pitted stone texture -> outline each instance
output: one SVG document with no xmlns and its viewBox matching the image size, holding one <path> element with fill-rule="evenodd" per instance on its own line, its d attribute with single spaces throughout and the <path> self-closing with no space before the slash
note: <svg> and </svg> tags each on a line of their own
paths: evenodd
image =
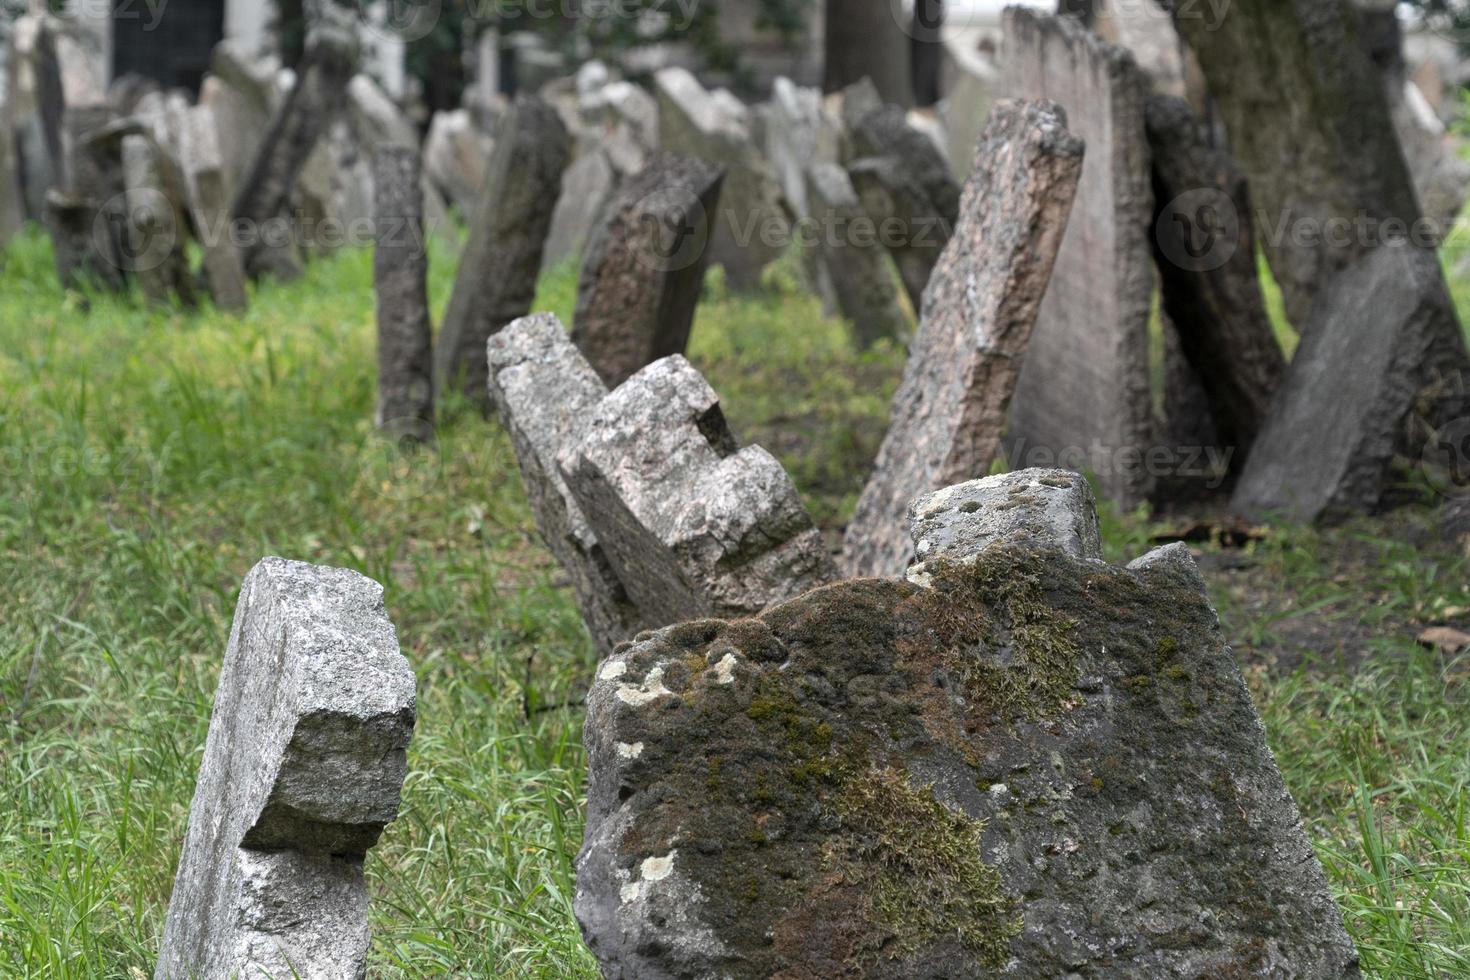
<svg viewBox="0 0 1470 980">
<path fill-rule="evenodd" d="M 602 663 L 587 699 L 588 819 L 574 909 L 606 977 L 914 977 L 1243 976 L 1358 977 L 1357 956 L 1188 551 L 1171 545 L 1123 569 L 1050 551 L 1000 544 L 934 571 L 932 590 L 892 581 L 848 581 L 818 589 L 745 621 L 688 623 L 644 637 Z"/>
<path fill-rule="evenodd" d="M 907 514 L 917 560 L 907 571 L 908 581 L 927 586 L 930 561 L 971 560 L 986 548 L 995 545 L 1059 550 L 1079 559 L 1102 559 L 1102 550 L 1094 497 L 1084 476 L 1065 470 L 1028 469 L 946 487 L 913 501 Z"/>
<path fill-rule="evenodd" d="M 994 107 L 961 208 L 961 220 L 926 290 L 922 319 L 872 475 L 860 498 L 845 538 L 842 566 L 848 576 L 901 576 L 913 554 L 903 517 L 913 496 L 986 474 L 999 448 L 1007 408 L 1064 232 L 1083 161 L 1083 144 L 1068 132 L 1066 115 L 1053 103 L 1001 102 Z"/>
<path fill-rule="evenodd" d="M 623 188 L 609 206 L 605 222 L 591 242 L 583 262 L 572 339 L 609 387 L 616 387 L 641 368 L 665 356 L 684 353 L 710 258 L 711 217 L 716 213 L 724 177 L 722 168 L 694 159 L 665 153 Z"/>
<path fill-rule="evenodd" d="M 1065 108 L 1070 127 L 1088 146 L 1071 218 L 1037 320 L 1010 412 L 1007 447 L 1013 467 L 1101 450 L 1102 462 L 1094 464 L 1101 493 L 1128 508 L 1143 501 L 1153 489 L 1150 474 L 1141 461 L 1154 439 L 1148 355 L 1148 323 L 1156 275 L 1149 240 L 1153 211 L 1149 150 L 1144 127 L 1145 78 L 1127 51 L 1100 40 L 1073 18 L 1051 16 L 1013 6 L 1005 12 L 1005 93 L 1015 97 L 1053 99 Z"/>
<path fill-rule="evenodd" d="M 1231 507 L 1250 518 L 1277 516 L 1297 521 L 1330 520 L 1373 509 L 1383 496 L 1396 450 L 1413 446 L 1415 434 L 1445 422 L 1432 414 L 1465 398 L 1466 349 L 1435 251 L 1403 243 L 1383 245 L 1343 271 L 1331 290 L 1322 293 L 1234 493 Z M 1450 408 L 1451 417 L 1464 411 Z"/>
<path fill-rule="evenodd" d="M 415 682 L 383 607 L 381 586 L 355 572 L 266 557 L 249 573 L 242 587 L 218 689 L 156 973 L 157 980 L 263 974 L 321 978 L 362 977 L 369 936 L 362 859 L 397 812 L 415 714 Z"/>
<path fill-rule="evenodd" d="M 646 367 L 601 402 L 581 426 L 578 440 L 562 449 L 560 469 L 612 565 L 646 621 L 664 624 L 715 615 L 748 616 L 834 577 L 834 570 L 819 533 L 780 463 L 760 446 L 739 449 L 708 383 L 682 356 L 674 355 Z"/>
<path fill-rule="evenodd" d="M 884 250 L 872 228 L 847 171 L 837 163 L 816 163 L 806 169 L 807 203 L 818 237 L 818 248 L 841 315 L 851 323 L 858 346 L 866 348 L 882 339 L 901 340 L 909 329 L 909 322 L 901 307 L 895 282 Z"/>
<path fill-rule="evenodd" d="M 537 314 L 517 320 L 490 338 L 488 346 L 489 396 L 510 437 L 521 469 L 522 481 L 542 538 L 568 575 L 587 628 L 602 656 L 652 623 L 642 621 L 556 466 L 560 448 L 579 431 L 608 390 L 571 342 L 561 322 L 552 314 Z"/>
<path fill-rule="evenodd" d="M 432 328 L 428 303 L 423 184 L 418 150 L 412 146 L 389 145 L 378 148 L 374 161 L 375 213 L 374 279 L 378 336 L 378 392 L 376 424 L 388 436 L 422 442 L 432 441 L 435 414 L 432 372 Z"/>
<path fill-rule="evenodd" d="M 434 359 L 438 391 L 457 386 L 475 403 L 487 409 L 486 344 L 490 336 L 530 310 L 542 256 L 569 151 L 569 134 L 554 109 L 538 97 L 520 96 L 501 120 L 492 156 L 441 329 Z"/>
</svg>

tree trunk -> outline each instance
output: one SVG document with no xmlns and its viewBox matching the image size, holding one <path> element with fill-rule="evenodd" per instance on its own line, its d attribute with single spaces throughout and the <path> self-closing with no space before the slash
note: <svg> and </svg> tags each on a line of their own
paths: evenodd
<svg viewBox="0 0 1470 980">
<path fill-rule="evenodd" d="M 909 25 L 896 20 L 895 6 L 887 0 L 826 0 L 826 18 L 824 92 L 836 92 L 866 77 L 871 78 L 884 101 L 906 108 L 914 104 L 910 64 L 910 39 L 906 32 Z"/>
</svg>

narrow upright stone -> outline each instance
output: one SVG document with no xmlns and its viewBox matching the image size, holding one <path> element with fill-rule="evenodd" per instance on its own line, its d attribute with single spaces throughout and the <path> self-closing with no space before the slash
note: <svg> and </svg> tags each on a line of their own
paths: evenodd
<svg viewBox="0 0 1470 980">
<path fill-rule="evenodd" d="M 557 455 L 564 444 L 573 439 L 608 391 L 569 339 L 562 323 L 552 314 L 537 314 L 517 320 L 490 338 L 488 345 L 489 393 L 499 418 L 509 434 L 520 466 L 523 484 L 543 541 L 567 573 L 584 620 L 601 657 L 609 655 L 616 646 L 654 623 L 642 620 L 557 467 Z"/>
<path fill-rule="evenodd" d="M 46 193 L 45 222 L 53 244 L 54 258 L 60 282 L 68 288 L 84 282 L 113 291 L 126 289 L 127 245 L 123 238 L 127 220 L 127 201 L 121 161 L 120 144 L 126 129 L 120 128 L 114 112 L 108 106 L 83 106 L 66 109 L 64 118 L 65 146 L 60 182 Z"/>
<path fill-rule="evenodd" d="M 710 257 L 709 242 L 712 217 L 716 215 L 724 173 L 720 167 L 690 158 L 665 153 L 624 186 L 609 207 L 606 221 L 591 243 L 583 262 L 572 339 L 608 387 L 616 387 L 643 367 L 662 357 L 684 353 Z"/>
<path fill-rule="evenodd" d="M 244 251 L 246 271 L 255 279 L 267 273 L 288 279 L 297 272 L 293 246 L 270 240 L 273 236 L 263 232 L 268 223 L 278 221 L 286 214 L 292 190 L 314 149 L 346 106 L 348 83 L 356 71 L 360 48 L 353 21 L 333 15 L 320 20 L 307 39 L 306 54 L 297 73 L 297 80 L 282 107 L 277 111 L 236 194 L 232 211 L 236 219 L 249 223 L 252 233 Z M 326 4 L 326 10 L 338 9 Z"/>
<path fill-rule="evenodd" d="M 876 230 L 861 204 L 847 171 L 835 163 L 816 163 L 806 171 L 808 208 L 819 236 L 818 244 L 842 316 L 852 323 L 856 341 L 863 349 L 882 339 L 900 340 L 908 333 L 909 322 L 902 309 L 892 271 Z"/>
<path fill-rule="evenodd" d="M 212 300 L 217 309 L 234 312 L 244 311 L 249 305 L 242 253 L 231 231 L 225 165 L 220 149 L 215 115 L 207 106 L 197 106 L 187 111 L 182 134 L 180 155 L 190 196 L 195 229 L 202 243 L 204 272 Z"/>
<path fill-rule="evenodd" d="M 375 217 L 374 275 L 378 336 L 378 396 L 376 424 L 383 433 L 396 438 L 427 442 L 433 440 L 434 414 L 432 366 L 432 330 L 429 313 L 421 167 L 417 149 L 411 146 L 383 146 L 377 150 L 374 163 Z"/>
<path fill-rule="evenodd" d="M 913 496 L 986 473 L 999 448 L 1007 410 L 1068 221 L 1083 162 L 1083 143 L 1068 132 L 1066 114 L 1054 103 L 997 102 L 976 154 L 976 166 L 965 188 L 960 221 L 926 290 L 921 322 L 872 475 L 859 500 L 844 543 L 842 569 L 850 576 L 898 577 L 914 555 L 903 518 Z"/>
<path fill-rule="evenodd" d="M 127 197 L 127 265 L 136 277 L 147 300 L 154 305 L 169 305 L 175 297 L 187 308 L 197 303 L 193 277 L 185 250 L 184 202 L 173 199 L 165 190 L 160 149 L 150 135 L 128 135 L 121 142 L 121 161 Z"/>
<path fill-rule="evenodd" d="M 156 980 L 243 976 L 362 977 L 369 943 L 368 892 L 362 860 L 397 813 L 415 715 L 415 681 L 383 606 L 382 586 L 354 572 L 266 557 L 248 574 L 241 589 L 164 932 Z"/>
<path fill-rule="evenodd" d="M 569 134 L 554 109 L 538 97 L 520 96 L 501 120 L 492 156 L 441 330 L 435 357 L 436 390 L 460 389 L 481 408 L 488 407 L 485 353 L 489 337 L 530 310 L 554 206 L 569 153 Z"/>
<path fill-rule="evenodd" d="M 644 368 L 601 402 L 579 428 L 580 439 L 564 446 L 558 460 L 561 473 L 617 574 L 646 621 L 664 624 L 713 616 L 747 616 L 835 577 L 823 540 L 780 463 L 760 446 L 739 449 L 708 383 L 682 356 L 674 355 Z"/>
<path fill-rule="evenodd" d="M 1129 508 L 1147 498 L 1153 483 L 1143 459 L 1154 438 L 1148 355 L 1148 323 L 1156 275 L 1149 240 L 1154 207 L 1144 123 L 1145 78 L 1125 49 L 1105 43 L 1072 18 L 1050 16 L 1013 6 L 1005 11 L 1005 92 L 1012 97 L 1053 99 L 1065 108 L 1070 127 L 1089 147 L 1072 214 L 1041 309 L 1011 407 L 1007 449 L 1013 465 L 1026 466 L 1084 457 L 1096 475 L 1103 495 Z"/>
</svg>

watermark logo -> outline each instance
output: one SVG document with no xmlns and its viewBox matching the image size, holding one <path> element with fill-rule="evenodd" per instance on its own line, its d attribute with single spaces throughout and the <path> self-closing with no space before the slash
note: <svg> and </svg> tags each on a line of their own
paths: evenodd
<svg viewBox="0 0 1470 980">
<path fill-rule="evenodd" d="M 1238 212 L 1230 196 L 1218 188 L 1201 188 L 1188 191 L 1174 198 L 1160 212 L 1155 228 L 1156 241 L 1163 256 L 1176 267 L 1189 272 L 1206 272 L 1222 268 L 1235 254 L 1240 236 L 1240 221 Z"/>
<path fill-rule="evenodd" d="M 658 272 L 669 272 L 687 269 L 699 261 L 708 249 L 711 230 L 711 221 L 702 201 L 693 193 L 683 188 L 663 188 L 652 192 L 640 200 L 636 207 L 638 245 L 635 250 L 636 260 L 645 267 Z"/>
<path fill-rule="evenodd" d="M 162 266 L 174 251 L 179 241 L 179 230 L 174 208 L 166 196 L 156 190 L 137 190 L 112 197 L 99 211 L 93 223 L 93 237 L 97 254 L 107 256 L 116 255 L 118 267 L 126 272 L 135 273 L 152 271 Z"/>
<path fill-rule="evenodd" d="M 1441 426 L 1431 439 L 1427 440 L 1421 455 L 1420 471 L 1434 491 L 1446 497 L 1457 497 L 1470 493 L 1470 418 L 1459 418 Z"/>
<path fill-rule="evenodd" d="M 360 20 L 371 33 L 385 40 L 409 42 L 418 41 L 432 33 L 439 24 L 442 14 L 442 0 L 358 0 L 357 7 Z"/>
</svg>

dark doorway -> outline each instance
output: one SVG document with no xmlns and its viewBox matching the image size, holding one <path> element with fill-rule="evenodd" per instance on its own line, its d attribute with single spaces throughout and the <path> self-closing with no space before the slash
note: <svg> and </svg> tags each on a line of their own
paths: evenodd
<svg viewBox="0 0 1470 980">
<path fill-rule="evenodd" d="M 167 4 L 156 17 L 148 5 L 134 0 L 117 0 L 113 5 L 113 64 L 115 78 L 131 73 L 153 79 L 166 88 L 184 88 L 196 93 L 208 67 L 213 49 L 224 36 L 224 0 L 194 0 Z"/>
</svg>

